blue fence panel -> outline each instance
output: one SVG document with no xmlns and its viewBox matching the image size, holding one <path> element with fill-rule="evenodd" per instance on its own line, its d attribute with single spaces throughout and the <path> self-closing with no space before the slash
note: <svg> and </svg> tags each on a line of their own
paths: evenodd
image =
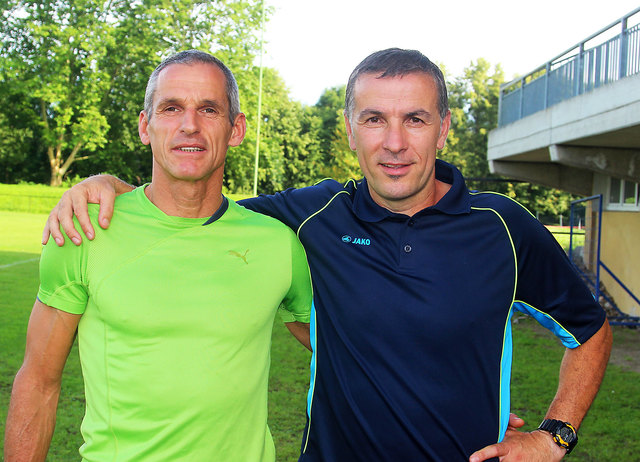
<svg viewBox="0 0 640 462">
<path fill-rule="evenodd" d="M 620 67 L 618 64 L 620 61 L 620 38 L 617 37 L 585 52 L 583 58 L 584 92 L 590 91 L 600 86 L 620 79 Z"/>
<path fill-rule="evenodd" d="M 540 77 L 531 81 L 524 86 L 522 90 L 523 92 L 523 102 L 522 117 L 525 117 L 546 108 L 546 93 L 545 89 L 546 83 L 546 77 Z"/>
<path fill-rule="evenodd" d="M 573 97 L 575 93 L 575 71 L 577 60 L 574 58 L 546 74 L 549 80 L 549 88 L 547 102 L 548 100 L 547 107 L 551 106 L 565 100 Z"/>
<path fill-rule="evenodd" d="M 632 75 L 640 73 L 640 24 L 628 29 L 628 49 L 626 75 Z"/>
<path fill-rule="evenodd" d="M 520 110 L 522 89 L 519 88 L 503 96 L 501 102 L 501 108 L 499 116 L 499 125 L 504 125 L 515 121 L 521 119 Z"/>
</svg>

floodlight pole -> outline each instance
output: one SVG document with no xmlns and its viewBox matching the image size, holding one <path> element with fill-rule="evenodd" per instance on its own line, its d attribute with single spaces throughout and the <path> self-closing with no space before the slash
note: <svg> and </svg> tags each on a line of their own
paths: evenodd
<svg viewBox="0 0 640 462">
<path fill-rule="evenodd" d="M 253 196 L 257 196 L 258 171 L 259 159 L 260 139 L 261 117 L 262 90 L 263 72 L 263 49 L 264 37 L 265 15 L 265 0 L 262 0 L 261 36 L 260 43 L 260 57 L 259 80 L 258 100 L 257 121 L 256 146 L 255 153 L 254 175 Z"/>
</svg>

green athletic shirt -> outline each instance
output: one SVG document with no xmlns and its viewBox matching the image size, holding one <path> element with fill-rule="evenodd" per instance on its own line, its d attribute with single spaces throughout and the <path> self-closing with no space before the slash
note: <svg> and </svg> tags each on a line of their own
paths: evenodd
<svg viewBox="0 0 640 462">
<path fill-rule="evenodd" d="M 97 225 L 98 206 L 89 207 L 96 234 L 95 240 L 58 248 L 51 240 L 41 254 L 39 301 L 56 309 L 82 315 L 78 329 L 79 350 L 85 384 L 86 412 L 81 428 L 85 443 L 79 451 L 85 461 L 274 461 L 275 450 L 267 422 L 267 399 L 272 327 L 279 306 L 284 321 L 309 322 L 312 293 L 305 252 L 293 232 L 277 220 L 246 210 L 230 200 L 228 208 L 215 222 L 202 226 L 206 220 L 167 216 L 148 200 L 142 187 L 118 197 L 113 221 L 106 232 Z"/>
</svg>

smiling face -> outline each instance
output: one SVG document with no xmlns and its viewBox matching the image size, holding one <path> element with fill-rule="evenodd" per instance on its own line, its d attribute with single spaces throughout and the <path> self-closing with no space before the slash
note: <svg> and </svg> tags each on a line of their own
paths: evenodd
<svg viewBox="0 0 640 462">
<path fill-rule="evenodd" d="M 241 144 L 246 130 L 246 122 L 243 114 L 238 115 L 232 125 L 228 117 L 229 107 L 228 99 L 225 90 L 225 76 L 219 68 L 212 64 L 199 62 L 192 64 L 173 64 L 163 69 L 158 76 L 157 85 L 150 114 L 141 113 L 139 119 L 139 132 L 142 143 L 151 146 L 153 154 L 153 169 L 154 183 L 182 181 L 187 182 L 219 182 L 221 187 L 227 147 Z"/>
<path fill-rule="evenodd" d="M 412 215 L 437 202 L 435 171 L 436 151 L 444 147 L 450 123 L 450 113 L 442 121 L 439 115 L 437 87 L 432 77 L 424 73 L 411 73 L 403 76 L 378 78 L 376 74 L 364 74 L 356 81 L 354 89 L 354 106 L 350 120 L 345 116 L 346 127 L 351 149 L 355 150 L 373 200 L 380 205 L 394 212 Z"/>
</svg>

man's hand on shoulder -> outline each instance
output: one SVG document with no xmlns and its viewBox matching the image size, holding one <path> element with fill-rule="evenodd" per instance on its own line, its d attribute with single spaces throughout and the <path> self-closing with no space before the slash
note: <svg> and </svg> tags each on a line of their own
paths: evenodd
<svg viewBox="0 0 640 462">
<path fill-rule="evenodd" d="M 561 460 L 566 454 L 566 450 L 557 445 L 549 433 L 538 430 L 531 432 L 520 432 L 510 425 L 502 442 L 488 446 L 472 454 L 469 460 L 471 462 L 479 462 L 498 457 L 500 462 L 556 462 Z"/>
<path fill-rule="evenodd" d="M 81 245 L 82 237 L 74 225 L 73 219 L 74 213 L 86 237 L 91 240 L 95 237 L 95 233 L 88 214 L 88 203 L 100 204 L 99 223 L 103 230 L 107 228 L 111 219 L 116 195 L 131 191 L 134 187 L 110 175 L 97 175 L 84 180 L 65 192 L 58 203 L 50 213 L 43 231 L 42 244 L 47 244 L 50 235 L 59 247 L 63 245 L 65 240 L 60 226 L 75 245 Z"/>
</svg>

